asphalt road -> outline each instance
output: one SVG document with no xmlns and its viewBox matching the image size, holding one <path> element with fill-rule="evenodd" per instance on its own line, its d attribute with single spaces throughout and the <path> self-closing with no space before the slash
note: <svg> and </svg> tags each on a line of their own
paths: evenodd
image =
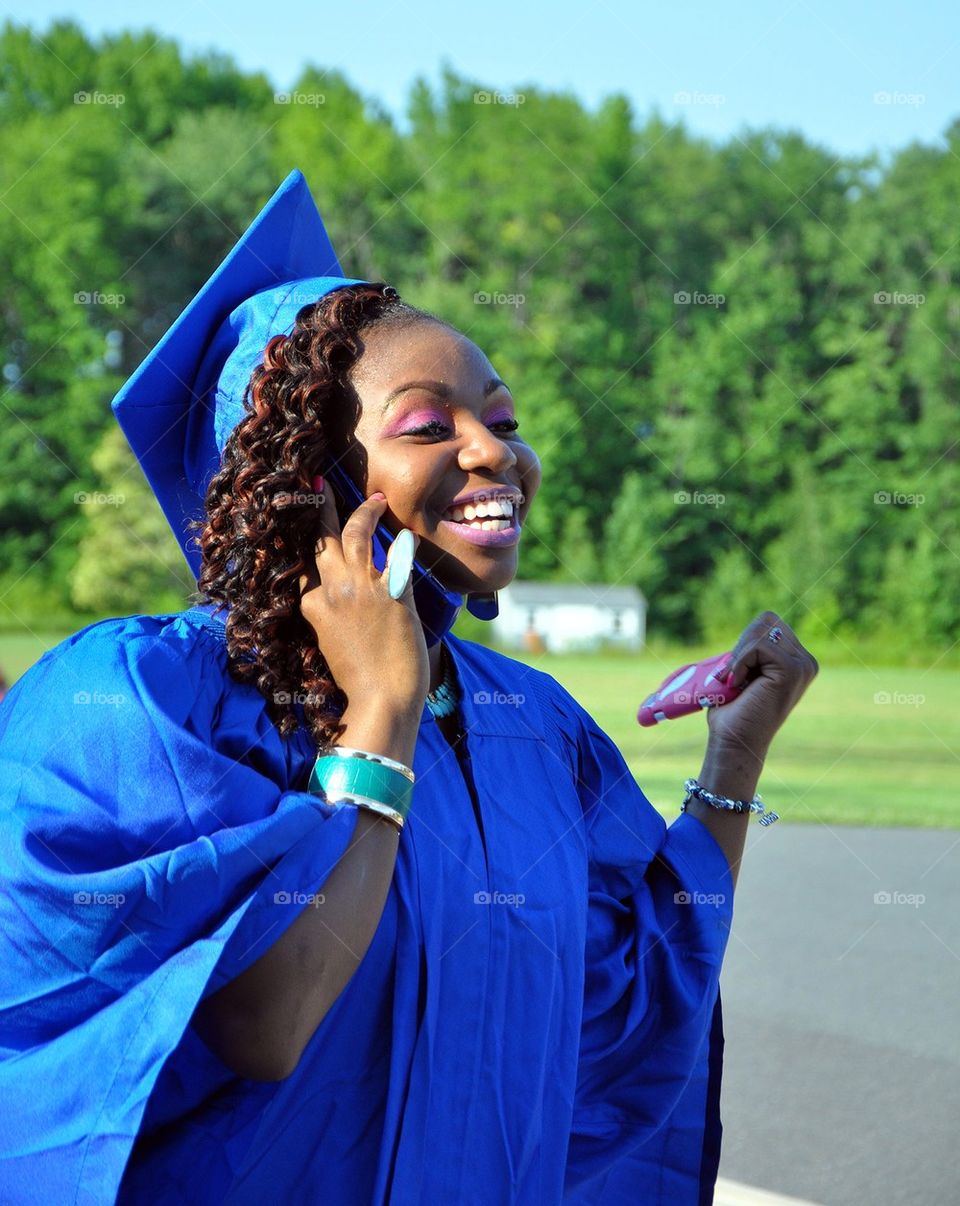
<svg viewBox="0 0 960 1206">
<path fill-rule="evenodd" d="M 802 827 L 779 822 L 765 829 L 753 822 L 735 901 L 734 920 L 721 981 L 726 1045 L 721 1108 L 724 1131 L 720 1176 L 830 1206 L 953 1206 L 960 1203 L 960 832 L 939 830 Z"/>
</svg>

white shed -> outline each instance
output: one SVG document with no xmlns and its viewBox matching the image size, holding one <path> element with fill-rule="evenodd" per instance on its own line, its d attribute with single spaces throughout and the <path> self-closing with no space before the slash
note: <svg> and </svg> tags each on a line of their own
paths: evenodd
<svg viewBox="0 0 960 1206">
<path fill-rule="evenodd" d="M 494 641 L 506 648 L 528 649 L 542 647 L 551 652 L 596 649 L 601 643 L 617 645 L 630 650 L 640 650 L 645 642 L 647 600 L 637 587 L 522 581 L 515 581 L 498 592 L 499 615 L 492 623 Z"/>
</svg>

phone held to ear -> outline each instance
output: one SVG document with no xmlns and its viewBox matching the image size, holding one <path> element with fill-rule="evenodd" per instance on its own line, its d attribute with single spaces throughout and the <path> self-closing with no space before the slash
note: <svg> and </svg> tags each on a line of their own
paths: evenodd
<svg viewBox="0 0 960 1206">
<path fill-rule="evenodd" d="M 425 640 L 428 647 L 436 643 L 448 632 L 464 602 L 463 594 L 446 589 L 433 574 L 414 558 L 412 576 L 415 606 L 424 629 Z M 349 517 L 366 499 L 353 480 L 340 465 L 332 465 L 326 471 L 325 480 L 333 491 L 341 529 Z M 376 526 L 372 541 L 372 561 L 378 572 L 382 572 L 387 562 L 387 551 L 396 536 L 381 520 Z"/>
<path fill-rule="evenodd" d="M 730 658 L 732 650 L 679 668 L 667 676 L 656 691 L 645 700 L 638 710 L 637 719 L 641 726 L 648 727 L 669 719 L 677 718 L 711 706 L 718 706 L 730 702 L 742 692 L 725 682 L 729 675 L 722 680 L 715 677 L 715 672 Z"/>
</svg>

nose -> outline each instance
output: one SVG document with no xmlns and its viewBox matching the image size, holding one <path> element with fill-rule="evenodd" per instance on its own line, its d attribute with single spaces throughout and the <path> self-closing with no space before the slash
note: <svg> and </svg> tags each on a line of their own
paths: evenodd
<svg viewBox="0 0 960 1206">
<path fill-rule="evenodd" d="M 500 438 L 480 421 L 469 419 L 470 434 L 461 447 L 458 459 L 461 468 L 465 470 L 480 468 L 486 468 L 496 472 L 502 472 L 513 467 L 517 462 L 517 457 L 509 442 Z"/>
</svg>

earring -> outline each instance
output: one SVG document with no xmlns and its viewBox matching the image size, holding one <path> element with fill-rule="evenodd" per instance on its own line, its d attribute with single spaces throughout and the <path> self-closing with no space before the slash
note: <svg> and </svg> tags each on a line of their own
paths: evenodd
<svg viewBox="0 0 960 1206">
<path fill-rule="evenodd" d="M 466 609 L 478 619 L 489 621 L 497 617 L 499 612 L 497 591 L 467 595 Z"/>
</svg>

